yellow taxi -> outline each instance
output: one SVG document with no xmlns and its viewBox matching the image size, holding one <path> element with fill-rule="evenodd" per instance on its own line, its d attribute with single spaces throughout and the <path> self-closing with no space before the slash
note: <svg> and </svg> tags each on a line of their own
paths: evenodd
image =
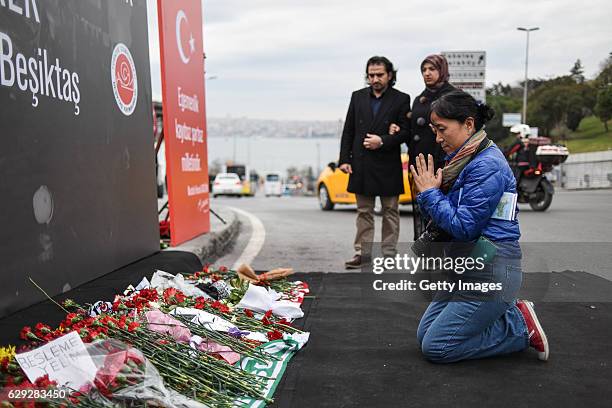
<svg viewBox="0 0 612 408">
<path fill-rule="evenodd" d="M 332 162 L 322 171 L 317 181 L 317 189 L 320 206 L 322 210 L 327 211 L 332 210 L 336 204 L 355 204 L 356 200 L 355 195 L 347 191 L 349 175 L 343 172 L 337 167 L 336 163 Z M 408 179 L 408 155 L 403 152 L 402 159 L 404 189 L 405 193 L 399 196 L 399 204 L 407 204 L 412 202 L 412 196 Z"/>
</svg>

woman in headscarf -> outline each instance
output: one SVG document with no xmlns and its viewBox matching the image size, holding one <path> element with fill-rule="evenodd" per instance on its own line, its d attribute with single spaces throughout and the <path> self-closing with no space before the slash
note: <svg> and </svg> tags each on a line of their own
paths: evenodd
<svg viewBox="0 0 612 408">
<path fill-rule="evenodd" d="M 431 103 L 443 95 L 456 89 L 449 82 L 449 72 L 447 60 L 443 55 L 433 54 L 426 57 L 421 63 L 420 67 L 424 82 L 425 88 L 421 94 L 415 98 L 410 115 L 411 125 L 411 134 L 408 144 L 409 163 L 415 165 L 417 156 L 422 153 L 426 158 L 429 153 L 433 156 L 436 170 L 444 166 L 444 153 L 435 140 L 435 136 L 430 127 L 430 109 Z M 413 197 L 412 203 L 414 227 L 414 238 L 416 241 L 424 230 L 428 220 L 423 215 L 416 200 L 416 192 L 413 178 L 411 172 L 409 177 L 411 193 Z M 390 134 L 394 134 L 400 129 L 393 123 L 390 130 Z"/>
</svg>

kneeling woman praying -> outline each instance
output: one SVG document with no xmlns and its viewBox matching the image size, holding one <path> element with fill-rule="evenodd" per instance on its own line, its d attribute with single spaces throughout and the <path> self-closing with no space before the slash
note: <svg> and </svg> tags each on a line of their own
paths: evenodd
<svg viewBox="0 0 612 408">
<path fill-rule="evenodd" d="M 515 299 L 522 282 L 521 251 L 518 241 L 520 234 L 516 204 L 516 180 L 500 149 L 487 138 L 484 124 L 493 117 L 492 109 L 476 100 L 466 92 L 456 90 L 444 95 L 432 104 L 430 117 L 432 130 L 446 155 L 444 168 L 434 172 L 433 158 L 419 155 L 411 169 L 418 192 L 417 200 L 420 207 L 432 219 L 429 226 L 445 233 L 450 248 L 466 244 L 488 255 L 484 268 L 468 270 L 454 278 L 460 283 L 452 293 L 437 293 L 420 320 L 417 336 L 423 355 L 432 362 L 445 363 L 481 358 L 521 351 L 531 346 L 536 349 L 541 360 L 547 360 L 549 352 L 547 339 L 530 301 Z M 494 284 L 503 289 L 503 297 L 470 296 L 460 289 L 466 283 Z"/>
</svg>

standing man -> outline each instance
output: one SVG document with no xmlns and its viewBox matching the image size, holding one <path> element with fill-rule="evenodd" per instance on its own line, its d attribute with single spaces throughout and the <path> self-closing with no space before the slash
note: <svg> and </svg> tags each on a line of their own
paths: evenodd
<svg viewBox="0 0 612 408">
<path fill-rule="evenodd" d="M 408 140 L 410 125 L 408 114 L 410 110 L 410 96 L 393 88 L 397 77 L 392 63 L 386 57 L 374 56 L 369 59 L 366 65 L 366 80 L 369 86 L 353 92 L 347 114 L 341 141 L 339 169 L 349 174 L 348 191 L 356 195 L 357 203 L 357 230 L 354 242 L 355 256 L 345 263 L 346 268 L 355 269 L 370 263 L 369 255 L 363 246 L 374 241 L 374 207 L 376 195 L 380 197 L 383 211 L 382 236 L 382 251 L 385 256 L 395 256 L 399 232 L 399 216 L 398 203 L 399 195 L 404 192 L 400 145 Z M 388 134 L 391 123 L 399 124 L 400 132 L 393 135 Z"/>
</svg>

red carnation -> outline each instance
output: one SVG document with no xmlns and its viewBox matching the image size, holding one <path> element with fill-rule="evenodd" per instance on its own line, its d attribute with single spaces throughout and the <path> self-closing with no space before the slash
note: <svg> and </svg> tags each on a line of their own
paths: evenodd
<svg viewBox="0 0 612 408">
<path fill-rule="evenodd" d="M 113 310 L 116 311 L 122 311 L 128 309 L 128 307 L 119 299 L 118 299 L 113 302 Z"/>
<path fill-rule="evenodd" d="M 197 297 L 195 300 L 196 303 L 195 303 L 194 307 L 197 309 L 204 309 L 206 305 L 206 299 L 203 297 Z"/>
<path fill-rule="evenodd" d="M 168 288 L 164 290 L 163 294 L 163 298 L 166 302 L 177 293 L 177 289 L 175 288 Z"/>
<path fill-rule="evenodd" d="M 27 326 L 25 326 L 20 332 L 20 338 L 24 340 L 40 340 L 32 331 L 31 327 Z"/>
<path fill-rule="evenodd" d="M 214 301 L 211 305 L 214 309 L 218 310 L 223 313 L 228 313 L 230 310 L 228 306 L 224 304 L 219 301 Z"/>
<path fill-rule="evenodd" d="M 158 292 L 154 289 L 144 289 L 139 292 L 139 297 L 141 297 L 150 301 L 157 301 L 159 297 Z"/>
<path fill-rule="evenodd" d="M 186 299 L 186 297 L 184 293 L 174 288 L 168 288 L 163 292 L 163 296 L 164 302 L 170 305 L 183 303 Z"/>
<path fill-rule="evenodd" d="M 160 237 L 163 238 L 170 238 L 170 225 L 169 221 L 163 220 L 159 221 L 159 225 Z"/>
<path fill-rule="evenodd" d="M 35 326 L 35 332 L 36 336 L 41 337 L 42 337 L 52 332 L 51 327 L 45 324 L 38 322 Z"/>
<path fill-rule="evenodd" d="M 57 382 L 53 380 L 50 380 L 48 374 L 45 374 L 45 375 L 36 379 L 35 382 L 36 387 L 41 388 L 47 388 L 51 386 L 56 386 Z"/>
<path fill-rule="evenodd" d="M 267 332 L 267 336 L 270 341 L 282 339 L 283 338 L 283 334 L 280 331 L 276 330 L 272 330 L 274 331 Z"/>
<path fill-rule="evenodd" d="M 244 309 L 244 314 L 248 317 L 252 317 L 250 318 L 254 317 L 254 313 L 249 309 Z"/>
<path fill-rule="evenodd" d="M 177 303 L 183 303 L 186 299 L 186 295 L 179 291 L 176 296 L 176 299 Z"/>
<path fill-rule="evenodd" d="M 81 316 L 73 312 L 70 312 L 66 317 L 66 321 L 71 322 L 69 323 L 74 323 L 81 320 L 82 318 Z"/>
<path fill-rule="evenodd" d="M 134 322 L 129 323 L 128 327 L 128 331 L 131 333 L 133 333 L 140 325 L 139 323 L 134 321 Z"/>
</svg>

